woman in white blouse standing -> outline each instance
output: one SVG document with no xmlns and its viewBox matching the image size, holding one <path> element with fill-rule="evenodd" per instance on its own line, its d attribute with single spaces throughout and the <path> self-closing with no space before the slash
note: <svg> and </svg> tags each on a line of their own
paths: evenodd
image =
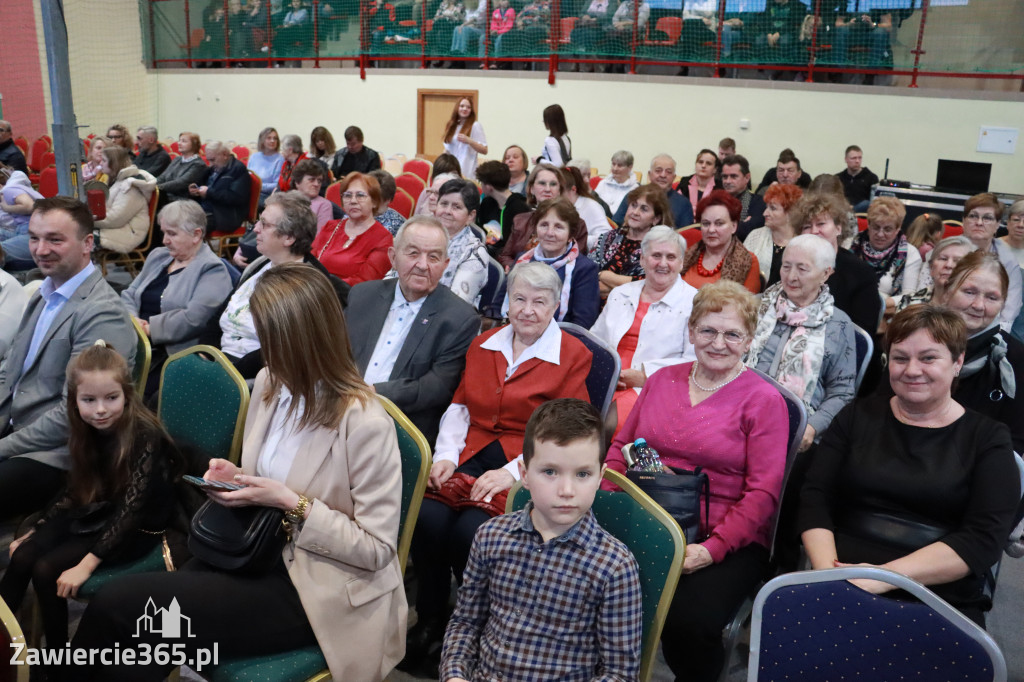
<svg viewBox="0 0 1024 682">
<path fill-rule="evenodd" d="M 443 140 L 445 151 L 458 159 L 462 172 L 462 176 L 468 178 L 474 178 L 479 154 L 487 154 L 488 148 L 484 130 L 477 117 L 473 102 L 468 98 L 461 98 L 454 109 L 446 127 Z"/>
<path fill-rule="evenodd" d="M 545 139 L 543 153 L 534 160 L 534 164 L 545 161 L 557 167 L 565 166 L 571 159 L 571 140 L 568 135 L 568 130 L 564 111 L 560 105 L 554 104 L 545 108 L 543 112 L 543 123 L 549 134 Z"/>
<path fill-rule="evenodd" d="M 673 229 L 663 225 L 651 227 L 641 242 L 641 260 L 646 279 L 626 283 L 613 289 L 601 314 L 591 331 L 618 351 L 622 364 L 615 400 L 619 427 L 624 423 L 649 375 L 663 367 L 693 360 L 695 356 L 689 337 L 688 323 L 697 289 L 681 279 L 685 242 Z"/>
</svg>

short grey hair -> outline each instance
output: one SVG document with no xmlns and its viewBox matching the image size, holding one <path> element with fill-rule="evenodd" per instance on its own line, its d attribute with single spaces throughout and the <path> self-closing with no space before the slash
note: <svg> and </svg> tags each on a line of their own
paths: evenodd
<svg viewBox="0 0 1024 682">
<path fill-rule="evenodd" d="M 545 291 L 550 294 L 553 305 L 557 305 L 561 298 L 563 284 L 557 273 L 550 265 L 537 261 L 516 264 L 511 270 L 507 279 L 508 285 L 507 289 L 510 295 L 516 287 L 517 282 L 535 289 Z"/>
<path fill-rule="evenodd" d="M 303 151 L 303 143 L 300 136 L 293 134 L 287 134 L 281 140 L 281 146 L 282 150 L 286 148 L 301 154 Z"/>
<path fill-rule="evenodd" d="M 137 133 L 143 133 L 153 135 L 154 139 L 158 138 L 158 132 L 156 127 L 152 126 L 143 126 L 138 129 Z"/>
<path fill-rule="evenodd" d="M 169 226 L 188 231 L 199 229 L 205 234 L 207 226 L 206 213 L 200 204 L 190 199 L 184 199 L 169 203 L 161 209 L 158 215 L 158 221 L 161 227 Z"/>
<path fill-rule="evenodd" d="M 1010 216 L 1024 214 L 1024 198 L 1013 203 L 1010 208 L 1007 215 Z"/>
<path fill-rule="evenodd" d="M 789 241 L 784 250 L 803 250 L 810 254 L 816 267 L 822 270 L 835 267 L 836 252 L 828 241 L 819 235 L 809 234 L 800 234 Z"/>
<path fill-rule="evenodd" d="M 443 235 L 445 252 L 447 252 L 449 241 L 449 236 L 447 231 L 436 217 L 428 215 L 418 215 L 410 218 L 400 227 L 394 237 L 393 245 L 396 251 L 406 242 L 406 232 L 409 228 L 417 226 L 430 227 L 437 229 L 439 233 Z"/>
<path fill-rule="evenodd" d="M 942 239 L 927 256 L 930 263 L 933 260 L 945 250 L 954 246 L 961 246 L 966 248 L 968 253 L 977 250 L 977 246 L 965 236 L 961 235 L 957 235 Z"/>
<path fill-rule="evenodd" d="M 265 203 L 266 207 L 279 206 L 282 210 L 284 216 L 277 227 L 277 233 L 282 237 L 292 237 L 295 242 L 288 248 L 292 254 L 304 256 L 309 253 L 317 231 L 317 224 L 316 215 L 312 212 L 310 199 L 297 190 L 285 192 L 274 192 L 267 198 Z"/>
<path fill-rule="evenodd" d="M 225 145 L 221 141 L 217 140 L 208 140 L 205 146 L 205 153 L 208 158 L 216 155 Z"/>
<path fill-rule="evenodd" d="M 650 167 L 653 168 L 656 162 L 661 159 L 665 159 L 672 163 L 673 167 L 678 165 L 676 161 L 670 154 L 666 153 L 660 153 L 651 158 Z"/>
<path fill-rule="evenodd" d="M 634 165 L 634 157 L 632 153 L 626 150 L 619 150 L 614 153 L 611 158 L 611 163 L 631 167 Z"/>
<path fill-rule="evenodd" d="M 650 250 L 654 245 L 663 243 L 673 245 L 679 248 L 679 252 L 681 257 L 685 255 L 686 249 L 686 243 L 683 237 L 673 229 L 665 225 L 657 225 L 652 227 L 642 239 L 641 244 L 641 252 L 644 256 L 648 255 Z"/>
</svg>

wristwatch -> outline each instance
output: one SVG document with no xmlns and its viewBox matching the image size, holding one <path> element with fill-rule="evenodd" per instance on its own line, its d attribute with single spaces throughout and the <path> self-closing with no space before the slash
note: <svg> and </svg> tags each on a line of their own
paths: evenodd
<svg viewBox="0 0 1024 682">
<path fill-rule="evenodd" d="M 305 519 L 305 515 L 310 503 L 310 499 L 306 496 L 300 494 L 298 502 L 294 508 L 286 513 L 285 515 L 288 521 L 295 524 L 301 524 Z"/>
</svg>

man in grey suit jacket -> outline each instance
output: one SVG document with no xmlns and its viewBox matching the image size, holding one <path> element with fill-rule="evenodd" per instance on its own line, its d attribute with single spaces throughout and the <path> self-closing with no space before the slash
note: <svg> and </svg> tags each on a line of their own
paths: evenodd
<svg viewBox="0 0 1024 682">
<path fill-rule="evenodd" d="M 438 282 L 447 264 L 448 234 L 435 218 L 420 216 L 405 222 L 388 253 L 399 278 L 364 282 L 351 289 L 346 316 L 355 358 L 363 377 L 382 395 L 396 403 L 424 435 L 432 447 L 436 439 L 440 418 L 450 404 L 465 366 L 465 355 L 480 326 L 476 310 Z"/>
<path fill-rule="evenodd" d="M 69 359 L 100 339 L 110 343 L 133 365 L 136 337 L 128 312 L 91 261 L 94 224 L 87 206 L 66 196 L 37 201 L 29 224 L 30 248 L 34 261 L 46 277 L 38 291 L 31 297 L 7 357 L 0 369 L 0 504 L 0 519 L 41 509 L 63 486 L 65 472 L 70 466 L 67 444 L 68 435 L 65 372 Z"/>
</svg>

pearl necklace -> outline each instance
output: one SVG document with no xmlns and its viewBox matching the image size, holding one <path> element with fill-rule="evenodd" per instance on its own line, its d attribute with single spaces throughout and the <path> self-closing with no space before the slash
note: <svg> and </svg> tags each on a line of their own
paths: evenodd
<svg viewBox="0 0 1024 682">
<path fill-rule="evenodd" d="M 700 384 L 696 377 L 696 372 L 699 362 L 695 361 L 691 368 L 690 376 L 690 380 L 694 385 L 695 387 L 704 392 L 715 392 L 733 381 L 741 375 L 746 368 L 746 365 L 741 365 L 739 371 L 732 377 L 712 387 L 706 387 Z"/>
</svg>

